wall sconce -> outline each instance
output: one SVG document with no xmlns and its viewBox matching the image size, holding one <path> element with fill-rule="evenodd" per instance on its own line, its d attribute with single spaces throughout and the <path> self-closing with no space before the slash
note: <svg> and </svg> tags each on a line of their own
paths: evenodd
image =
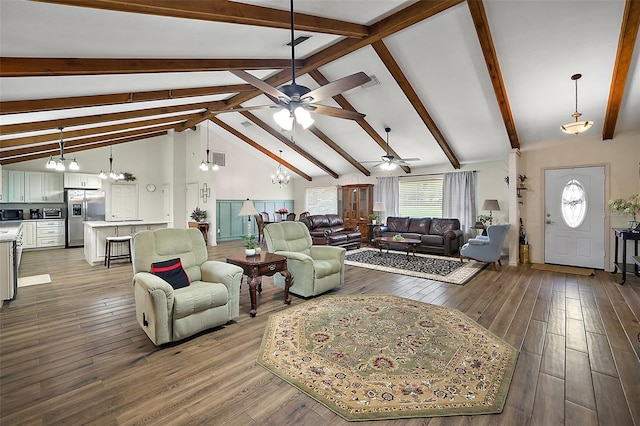
<svg viewBox="0 0 640 426">
<path fill-rule="evenodd" d="M 203 203 L 207 203 L 207 199 L 211 197 L 211 188 L 209 188 L 206 182 L 205 182 L 200 190 L 200 196 L 203 200 Z"/>
</svg>

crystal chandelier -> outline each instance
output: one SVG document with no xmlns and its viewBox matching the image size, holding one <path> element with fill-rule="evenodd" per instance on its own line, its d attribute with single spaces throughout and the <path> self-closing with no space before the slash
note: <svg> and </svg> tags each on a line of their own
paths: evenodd
<svg viewBox="0 0 640 426">
<path fill-rule="evenodd" d="M 56 162 L 51 155 L 46 164 L 46 169 L 54 169 L 58 171 L 65 171 L 66 167 L 65 168 L 64 148 L 63 131 L 63 127 L 59 127 L 60 133 L 60 142 L 59 140 L 60 154 L 59 161 Z M 79 165 L 74 157 L 73 161 L 70 163 L 69 168 L 71 170 L 79 170 Z"/>
<path fill-rule="evenodd" d="M 117 173 L 113 171 L 113 163 L 112 146 L 110 146 L 109 168 L 109 172 L 108 174 L 101 170 L 99 173 L 99 177 L 103 179 L 105 179 L 109 178 L 113 180 L 120 180 L 124 179 L 124 174 L 120 172 L 117 172 Z"/>
<path fill-rule="evenodd" d="M 578 91 L 577 86 L 578 80 L 583 76 L 580 74 L 575 74 L 570 78 L 575 81 L 575 111 L 572 115 L 576 121 L 561 126 L 562 131 L 569 134 L 573 134 L 577 135 L 588 130 L 593 126 L 594 122 L 592 121 L 577 121 L 582 114 L 578 112 Z"/>
<path fill-rule="evenodd" d="M 207 126 L 206 130 L 207 134 L 206 155 L 206 159 L 203 160 L 199 166 L 200 170 L 205 171 L 211 170 L 216 171 L 219 169 L 218 165 L 214 162 L 212 165 L 209 159 L 210 150 L 209 149 L 209 129 L 208 125 L 209 121 L 206 122 Z"/>
<path fill-rule="evenodd" d="M 271 176 L 273 185 L 274 184 L 278 184 L 281 188 L 283 184 L 286 185 L 288 184 L 290 180 L 290 176 L 288 175 L 287 171 L 282 169 L 282 165 L 280 162 L 276 170 L 276 174 Z M 282 150 L 279 150 L 280 156 L 280 160 L 282 157 Z"/>
</svg>

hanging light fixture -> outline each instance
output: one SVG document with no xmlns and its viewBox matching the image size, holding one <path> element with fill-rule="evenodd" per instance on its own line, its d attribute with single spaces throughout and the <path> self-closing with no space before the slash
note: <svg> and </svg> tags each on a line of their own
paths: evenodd
<svg viewBox="0 0 640 426">
<path fill-rule="evenodd" d="M 53 160 L 51 155 L 49 159 L 46 164 L 46 169 L 54 169 L 58 171 L 65 171 L 64 145 L 63 134 L 63 127 L 59 127 L 60 133 L 60 139 L 59 143 L 60 151 L 60 156 L 58 161 Z M 69 168 L 71 170 L 79 170 L 79 165 L 74 157 L 73 161 L 70 163 Z"/>
<path fill-rule="evenodd" d="M 209 141 L 209 129 L 208 124 L 209 122 L 207 120 L 207 126 L 206 130 L 207 134 L 206 155 L 206 157 L 201 163 L 199 167 L 201 171 L 209 171 L 207 170 L 217 171 L 219 168 L 215 161 L 212 165 L 209 159 L 210 158 Z"/>
<path fill-rule="evenodd" d="M 120 172 L 117 173 L 113 171 L 113 163 L 112 146 L 110 146 L 109 168 L 109 172 L 108 174 L 101 170 L 99 173 L 99 177 L 103 179 L 105 179 L 109 178 L 113 180 L 120 180 L 124 179 L 124 174 Z"/>
<path fill-rule="evenodd" d="M 568 134 L 573 134 L 577 135 L 584 132 L 588 130 L 593 126 L 594 122 L 592 121 L 577 121 L 582 114 L 578 112 L 578 91 L 577 86 L 578 80 L 583 76 L 580 74 L 575 74 L 570 78 L 575 81 L 575 111 L 572 115 L 576 121 L 561 126 L 562 131 Z"/>
<path fill-rule="evenodd" d="M 288 174 L 286 170 L 283 171 L 281 162 L 280 164 L 279 162 L 277 169 L 276 170 L 276 174 L 271 176 L 273 185 L 274 184 L 278 184 L 281 188 L 283 184 L 286 185 L 288 184 L 290 180 L 290 176 Z M 280 150 L 280 158 L 282 158 L 282 150 Z"/>
</svg>

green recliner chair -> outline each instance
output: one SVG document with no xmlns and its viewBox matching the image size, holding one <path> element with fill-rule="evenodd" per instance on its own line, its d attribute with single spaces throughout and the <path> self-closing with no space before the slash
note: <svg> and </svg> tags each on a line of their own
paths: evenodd
<svg viewBox="0 0 640 426">
<path fill-rule="evenodd" d="M 264 229 L 264 235 L 268 251 L 277 254 L 287 257 L 287 267 L 292 276 L 292 282 L 290 292 L 303 297 L 315 296 L 326 292 L 344 283 L 344 261 L 346 250 L 341 247 L 312 245 L 312 240 L 308 228 L 301 222 L 286 221 L 282 222 L 267 224 Z M 277 272 L 274 276 L 274 282 L 277 287 L 284 288 L 284 277 Z"/>
<path fill-rule="evenodd" d="M 143 231 L 136 234 L 133 239 L 133 280 L 137 321 L 154 344 L 158 346 L 170 342 L 178 341 L 207 329 L 222 325 L 239 316 L 240 286 L 243 270 L 237 266 L 218 261 L 207 261 L 208 254 L 202 233 L 197 228 L 183 229 L 170 228 L 153 231 Z M 174 289 L 167 281 L 151 273 L 153 263 L 179 258 L 191 284 L 186 287 Z"/>
</svg>

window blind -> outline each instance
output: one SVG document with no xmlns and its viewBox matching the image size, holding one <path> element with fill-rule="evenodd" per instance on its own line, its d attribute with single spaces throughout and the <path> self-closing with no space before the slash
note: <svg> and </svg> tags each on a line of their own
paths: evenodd
<svg viewBox="0 0 640 426">
<path fill-rule="evenodd" d="M 309 211 L 311 215 L 320 214 L 337 214 L 338 194 L 337 188 L 334 186 L 329 186 L 327 187 L 314 187 L 306 189 L 306 211 Z"/>
<path fill-rule="evenodd" d="M 418 217 L 442 217 L 443 187 L 443 177 L 434 176 L 436 177 L 404 178 L 399 181 L 399 212 L 400 216 Z"/>
</svg>

